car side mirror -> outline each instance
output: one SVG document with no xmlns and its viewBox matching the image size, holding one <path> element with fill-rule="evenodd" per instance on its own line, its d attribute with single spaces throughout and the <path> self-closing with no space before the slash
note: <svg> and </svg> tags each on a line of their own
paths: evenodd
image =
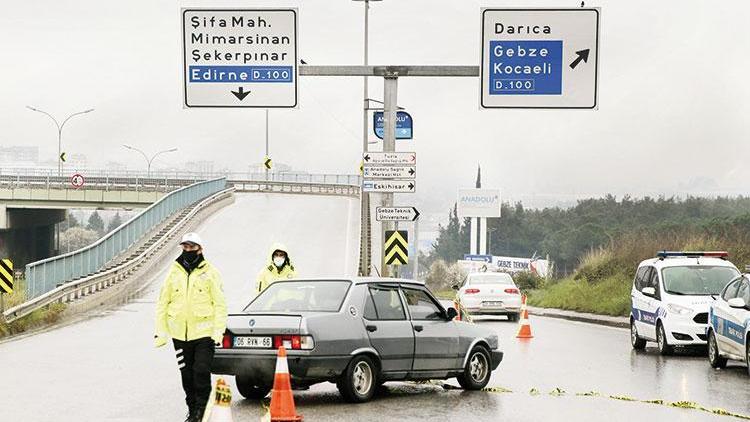
<svg viewBox="0 0 750 422">
<path fill-rule="evenodd" d="M 733 298 L 728 300 L 728 305 L 732 308 L 744 309 L 748 306 L 743 298 Z"/>
<path fill-rule="evenodd" d="M 461 288 L 457 285 L 453 285 L 452 288 L 453 290 L 457 291 Z"/>
<path fill-rule="evenodd" d="M 455 308 L 451 307 L 448 307 L 446 311 L 446 315 L 449 321 L 453 320 L 454 318 L 458 316 L 458 314 Z"/>
<path fill-rule="evenodd" d="M 644 287 L 641 292 L 646 296 L 653 297 L 655 297 L 656 293 L 655 288 L 651 287 Z"/>
</svg>

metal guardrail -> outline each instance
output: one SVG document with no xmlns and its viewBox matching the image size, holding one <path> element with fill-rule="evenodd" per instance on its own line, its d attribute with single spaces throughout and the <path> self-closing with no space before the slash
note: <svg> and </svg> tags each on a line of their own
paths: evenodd
<svg viewBox="0 0 750 422">
<path fill-rule="evenodd" d="M 359 197 L 360 193 L 360 185 L 324 183 L 296 182 L 272 181 L 254 181 L 248 180 L 244 181 L 236 180 L 231 180 L 227 182 L 236 188 L 237 192 L 252 192 L 275 193 L 300 194 L 327 195 L 342 196 Z"/>
<path fill-rule="evenodd" d="M 196 183 L 203 179 L 179 178 L 152 178 L 137 177 L 133 178 L 103 176 L 99 177 L 86 177 L 84 186 L 79 189 L 86 190 L 119 191 L 152 192 L 167 192 Z M 49 190 L 74 189 L 69 177 L 49 176 L 37 176 L 5 175 L 0 174 L 0 189 L 34 189 Z"/>
<path fill-rule="evenodd" d="M 232 194 L 235 188 L 228 188 L 215 193 L 202 201 L 168 231 L 161 236 L 158 241 L 154 243 L 137 257 L 101 273 L 93 275 L 68 283 L 63 284 L 50 291 L 7 310 L 3 314 L 7 322 L 12 322 L 46 306 L 56 302 L 70 302 L 84 296 L 107 288 L 124 279 L 165 246 L 177 232 L 199 212 L 204 209 Z"/>
<path fill-rule="evenodd" d="M 91 275 L 101 269 L 111 260 L 125 251 L 137 242 L 147 233 L 175 212 L 202 199 L 226 188 L 226 179 L 222 179 L 200 182 L 178 189 L 166 195 L 134 217 L 93 244 L 76 251 L 28 264 L 25 271 L 26 281 L 26 298 L 31 299 L 55 289 L 59 284 Z"/>
</svg>

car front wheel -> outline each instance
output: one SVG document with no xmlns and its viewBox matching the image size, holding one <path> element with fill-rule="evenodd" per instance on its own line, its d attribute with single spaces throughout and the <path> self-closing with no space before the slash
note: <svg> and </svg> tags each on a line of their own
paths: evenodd
<svg viewBox="0 0 750 422">
<path fill-rule="evenodd" d="M 271 386 L 260 384 L 254 381 L 251 377 L 243 375 L 237 375 L 235 380 L 240 394 L 247 399 L 256 400 L 260 400 L 266 397 L 271 390 Z"/>
<path fill-rule="evenodd" d="M 720 353 L 718 348 L 718 344 L 713 330 L 709 331 L 708 346 L 708 356 L 711 367 L 716 368 L 725 368 L 727 364 L 727 359 L 720 356 Z"/>
<path fill-rule="evenodd" d="M 459 384 L 466 390 L 480 390 L 488 384 L 491 373 L 490 355 L 486 348 L 480 346 L 476 346 L 472 349 L 462 374 L 457 377 Z"/>
<path fill-rule="evenodd" d="M 373 361 L 369 356 L 361 355 L 353 358 L 343 375 L 338 381 L 337 386 L 342 396 L 347 402 L 356 403 L 360 403 L 368 401 L 374 396 L 378 383 L 378 377 L 377 368 Z"/>
<path fill-rule="evenodd" d="M 630 322 L 631 338 L 631 344 L 634 350 L 641 350 L 645 348 L 646 344 L 646 340 L 639 337 L 635 323 L 632 318 Z"/>
<path fill-rule="evenodd" d="M 673 354 L 673 347 L 668 344 L 667 337 L 666 333 L 664 329 L 663 324 L 659 323 L 657 326 L 657 342 L 659 351 L 661 355 L 669 355 Z"/>
</svg>

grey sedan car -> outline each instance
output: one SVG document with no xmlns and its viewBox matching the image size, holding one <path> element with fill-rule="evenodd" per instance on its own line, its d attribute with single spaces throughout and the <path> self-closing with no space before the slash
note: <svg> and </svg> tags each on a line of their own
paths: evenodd
<svg viewBox="0 0 750 422">
<path fill-rule="evenodd" d="M 456 377 L 462 387 L 471 390 L 483 389 L 504 356 L 498 348 L 498 336 L 485 327 L 454 320 L 457 312 L 452 308 L 444 309 L 423 283 L 411 280 L 376 278 L 351 278 L 347 279 L 299 279 L 275 282 L 248 304 L 242 313 L 229 315 L 226 332 L 221 346 L 216 347 L 212 371 L 217 374 L 235 375 L 239 391 L 244 397 L 256 399 L 266 397 L 273 383 L 277 350 L 282 345 L 287 349 L 289 369 L 293 385 L 300 388 L 327 381 L 335 383 L 345 400 L 352 402 L 365 402 L 372 398 L 378 386 L 387 381 L 445 379 Z"/>
</svg>

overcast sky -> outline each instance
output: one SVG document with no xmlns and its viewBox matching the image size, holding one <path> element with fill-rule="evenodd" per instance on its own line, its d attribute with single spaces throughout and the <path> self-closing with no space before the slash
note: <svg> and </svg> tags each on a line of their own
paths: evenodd
<svg viewBox="0 0 750 422">
<path fill-rule="evenodd" d="M 418 202 L 452 201 L 459 186 L 472 186 L 477 163 L 482 163 L 484 186 L 502 188 L 504 197 L 542 204 L 590 195 L 748 192 L 749 117 L 748 42 L 742 31 L 750 20 L 750 6 L 746 1 L 587 1 L 587 6 L 602 7 L 599 110 L 591 111 L 479 110 L 479 79 L 402 79 L 399 83 L 399 102 L 415 119 L 415 141 L 399 141 L 397 149 L 418 151 Z M 170 157 L 177 163 L 205 158 L 240 171 L 263 159 L 263 114 L 262 110 L 210 109 L 182 109 L 180 7 L 243 7 L 293 6 L 299 8 L 300 56 L 310 64 L 362 64 L 362 3 L 348 0 L 177 2 L 162 0 L 31 0 L 5 2 L 0 18 L 0 145 L 39 145 L 43 159 L 54 160 L 57 150 L 55 129 L 45 117 L 24 108 L 27 103 L 61 116 L 93 106 L 97 111 L 70 122 L 64 135 L 65 152 L 86 154 L 95 165 L 118 160 L 134 167 L 142 165 L 142 158 L 120 146 L 126 142 L 150 151 L 176 146 L 181 150 Z M 579 2 L 443 0 L 387 0 L 373 4 L 371 15 L 371 64 L 479 64 L 480 6 L 577 6 Z M 299 109 L 271 111 L 271 157 L 299 169 L 316 172 L 356 173 L 361 155 L 361 78 L 340 79 L 301 77 Z M 371 97 L 382 98 L 382 79 L 371 78 Z"/>
</svg>

